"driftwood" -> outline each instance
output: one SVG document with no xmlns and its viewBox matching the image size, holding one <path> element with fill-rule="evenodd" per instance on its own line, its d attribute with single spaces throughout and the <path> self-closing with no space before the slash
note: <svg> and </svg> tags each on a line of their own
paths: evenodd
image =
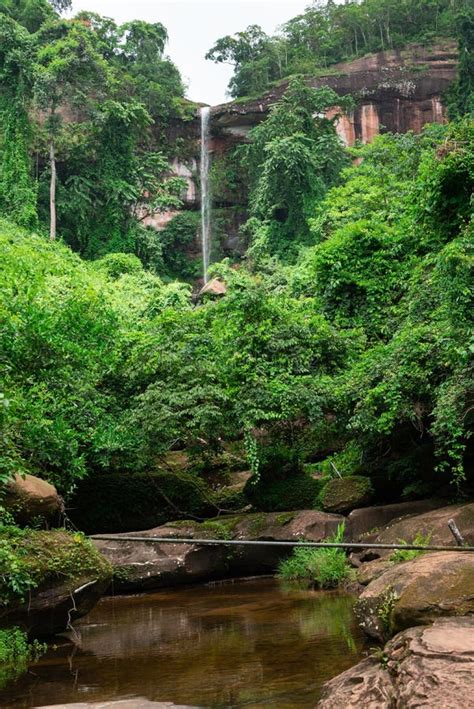
<svg viewBox="0 0 474 709">
<path fill-rule="evenodd" d="M 447 524 L 452 534 L 455 539 L 458 546 L 462 546 L 465 545 L 465 541 L 463 537 L 454 520 L 450 519 Z"/>
</svg>

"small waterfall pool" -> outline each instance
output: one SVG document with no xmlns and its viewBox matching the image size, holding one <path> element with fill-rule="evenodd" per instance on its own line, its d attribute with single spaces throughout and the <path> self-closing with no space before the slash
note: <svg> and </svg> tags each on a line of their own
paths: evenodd
<svg viewBox="0 0 474 709">
<path fill-rule="evenodd" d="M 75 633 L 63 638 L 26 674 L 0 691 L 0 705 L 3 709 L 61 704 L 107 701 L 139 697 L 154 701 L 197 707 L 229 707 L 266 708 L 314 707 L 324 682 L 356 663 L 364 652 L 364 641 L 352 613 L 353 596 L 345 593 L 284 589 L 272 578 L 132 596 L 103 599 L 88 616 L 76 624 Z"/>
</svg>

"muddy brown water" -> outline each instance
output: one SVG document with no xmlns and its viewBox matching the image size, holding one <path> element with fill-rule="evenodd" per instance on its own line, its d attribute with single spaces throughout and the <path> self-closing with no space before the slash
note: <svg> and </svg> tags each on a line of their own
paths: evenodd
<svg viewBox="0 0 474 709">
<path fill-rule="evenodd" d="M 49 649 L 46 655 L 25 674 L 0 692 L 0 707 L 7 709 L 78 702 L 94 702 L 139 697 L 151 700 L 198 707 L 274 707 L 280 709 L 295 707 L 314 707 L 324 682 L 356 663 L 367 650 L 352 613 L 353 597 L 347 594 L 284 588 L 274 579 L 262 579 L 148 594 L 103 599 L 89 615 L 76 624 L 75 634 L 58 639 L 58 647 Z"/>
</svg>

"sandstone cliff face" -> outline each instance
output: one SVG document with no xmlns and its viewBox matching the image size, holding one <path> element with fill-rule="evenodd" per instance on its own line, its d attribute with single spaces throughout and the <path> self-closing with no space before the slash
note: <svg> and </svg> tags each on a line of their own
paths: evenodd
<svg viewBox="0 0 474 709">
<path fill-rule="evenodd" d="M 401 133 L 409 131 L 420 132 L 426 123 L 440 123 L 446 121 L 446 111 L 442 97 L 456 77 L 457 65 L 457 50 L 455 42 L 447 40 L 432 46 L 412 45 L 408 48 L 372 54 L 352 61 L 334 65 L 324 74 L 308 78 L 309 84 L 314 87 L 329 86 L 341 96 L 352 95 L 357 106 L 351 114 L 339 116 L 337 131 L 346 145 L 351 146 L 358 140 L 364 143 L 370 142 L 382 131 Z M 270 108 L 284 93 L 288 82 L 283 82 L 263 96 L 255 99 L 235 101 L 211 107 L 211 153 L 214 158 L 222 157 L 237 144 L 245 140 L 250 130 L 265 118 Z M 185 177 L 188 184 L 187 194 L 183 196 L 186 209 L 199 209 L 200 203 L 199 189 L 195 185 L 195 177 L 199 172 L 200 121 L 198 114 L 193 121 L 173 127 L 173 133 L 196 147 L 187 163 L 174 161 L 172 171 Z M 225 226 L 227 237 L 222 243 L 223 254 L 233 256 L 245 252 L 245 245 L 239 233 L 239 227 L 245 219 L 245 209 L 238 216 L 231 214 Z M 238 190 L 219 198 L 214 197 L 214 206 L 224 208 L 244 208 L 245 198 Z M 167 212 L 150 217 L 146 223 L 160 230 L 177 212 Z M 332 116 L 341 112 L 336 105 L 327 115 Z M 199 248 L 199 235 L 196 233 L 196 248 Z"/>
<path fill-rule="evenodd" d="M 309 78 L 309 84 L 314 87 L 329 86 L 342 96 L 350 94 L 355 98 L 357 106 L 354 112 L 341 118 L 337 130 L 347 145 L 353 145 L 355 141 L 369 142 L 382 130 L 394 132 L 420 131 L 425 123 L 442 122 L 446 119 L 443 95 L 456 76 L 457 50 L 454 42 L 447 41 L 429 48 L 417 44 L 403 50 L 396 50 L 369 55 L 352 61 L 335 65 L 325 75 Z M 212 122 L 214 129 L 221 129 L 221 133 L 230 137 L 245 138 L 249 130 L 263 119 L 271 106 L 285 91 L 288 83 L 284 82 L 260 98 L 223 104 L 212 108 Z M 335 106 L 333 113 L 338 112 Z"/>
<path fill-rule="evenodd" d="M 310 85 L 316 87 L 327 85 L 336 91 L 340 96 L 353 95 L 357 105 L 353 113 L 341 116 L 337 126 L 338 132 L 346 145 L 353 145 L 356 141 L 369 142 L 382 131 L 399 132 L 420 132 L 426 123 L 446 121 L 446 111 L 443 101 L 444 94 L 456 77 L 457 63 L 457 48 L 455 42 L 447 40 L 434 46 L 412 45 L 408 48 L 372 54 L 352 61 L 334 65 L 325 74 L 307 79 Z M 216 154 L 222 154 L 246 138 L 249 130 L 264 119 L 273 103 L 283 95 L 287 86 L 287 81 L 282 83 L 261 97 L 247 101 L 239 100 L 212 107 L 212 139 L 211 150 Z M 196 143 L 195 155 L 187 164 L 174 160 L 172 167 L 173 173 L 185 176 L 188 182 L 188 191 L 184 200 L 188 207 L 199 204 L 199 195 L 192 179 L 198 170 L 200 126 L 198 117 L 190 123 L 175 127 L 174 133 Z M 336 105 L 328 115 L 340 113 Z"/>
</svg>

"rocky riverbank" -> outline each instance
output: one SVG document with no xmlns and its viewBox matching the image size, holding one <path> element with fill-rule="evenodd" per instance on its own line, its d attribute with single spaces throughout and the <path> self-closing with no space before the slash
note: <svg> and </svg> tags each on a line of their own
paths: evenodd
<svg viewBox="0 0 474 709">
<path fill-rule="evenodd" d="M 398 634 L 379 651 L 328 682 L 325 686 L 322 698 L 318 704 L 318 709 L 357 709 L 363 705 L 367 709 L 392 709 L 396 707 L 428 707 L 432 709 L 458 709 L 471 704 L 474 693 L 474 617 L 440 618 L 433 625 L 410 628 Z"/>
<path fill-rule="evenodd" d="M 103 594 L 141 592 L 215 580 L 274 572 L 280 560 L 289 554 L 289 547 L 209 546 L 197 543 L 179 544 L 159 544 L 147 542 L 149 537 L 270 541 L 325 541 L 344 522 L 347 541 L 384 543 L 413 542 L 417 535 L 434 544 L 450 545 L 454 543 L 447 521 L 454 520 L 468 544 L 474 544 L 474 502 L 447 506 L 437 499 L 352 509 L 347 515 L 315 510 L 223 515 L 203 521 L 179 520 L 146 530 L 126 533 L 140 541 L 122 540 L 118 534 L 109 539 L 89 541 L 82 536 L 59 529 L 47 531 L 23 529 L 5 541 L 34 574 L 25 586 L 22 600 L 6 588 L 0 621 L 3 626 L 19 625 L 33 636 L 61 632 L 77 618 L 89 611 Z M 354 610 L 361 627 L 370 638 L 387 646 L 328 683 L 319 707 L 354 707 L 362 703 L 370 707 L 419 706 L 459 707 L 472 690 L 474 607 L 474 556 L 462 551 L 424 553 L 408 560 L 394 559 L 387 550 L 365 549 L 349 556 L 360 591 Z M 31 510 L 47 524 L 52 524 L 62 512 L 62 501 L 48 488 L 17 480 L 14 497 L 17 514 Z M 443 693 L 433 696 L 434 686 L 443 686 Z"/>
</svg>

